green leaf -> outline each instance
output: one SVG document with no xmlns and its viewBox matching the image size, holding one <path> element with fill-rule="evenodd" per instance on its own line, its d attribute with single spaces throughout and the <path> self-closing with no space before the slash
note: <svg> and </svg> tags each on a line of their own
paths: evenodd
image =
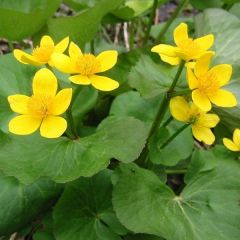
<svg viewBox="0 0 240 240">
<path fill-rule="evenodd" d="M 221 8 L 222 4 L 222 0 L 190 0 L 191 5 L 195 8 L 201 10 L 203 10 L 207 8 Z"/>
<path fill-rule="evenodd" d="M 132 162 L 138 157 L 145 143 L 147 132 L 143 123 L 136 119 L 128 117 L 124 118 L 109 117 L 99 125 L 96 133 L 73 141 L 65 137 L 61 137 L 57 139 L 47 139 L 40 137 L 38 133 L 30 136 L 20 136 L 1 134 L 0 140 L 1 144 L 0 155 L 0 168 L 5 174 L 14 176 L 26 183 L 32 182 L 42 176 L 47 176 L 58 182 L 64 182 L 71 181 L 81 176 L 90 176 L 107 167 L 111 158 L 115 158 L 120 161 L 127 162 Z"/>
<path fill-rule="evenodd" d="M 141 234 L 130 234 L 126 236 L 123 238 L 126 240 L 164 240 L 164 239 L 153 235 Z"/>
<path fill-rule="evenodd" d="M 7 38 L 10 40 L 21 40 L 24 38 L 31 36 L 40 30 L 47 21 L 53 14 L 57 9 L 60 3 L 60 0 L 21 0 L 17 1 L 13 0 L 2 0 L 0 3 L 0 23 L 1 21 L 0 30 L 0 36 Z"/>
<path fill-rule="evenodd" d="M 74 16 L 63 17 L 49 20 L 47 27 L 47 30 L 50 35 L 56 39 L 59 40 L 67 36 L 69 36 L 71 40 L 83 47 L 85 43 L 93 39 L 97 31 L 103 17 L 109 12 L 113 10 L 121 4 L 122 0 L 102 0 L 97 3 L 94 7 L 85 10 L 85 11 L 81 12 Z"/>
<path fill-rule="evenodd" d="M 170 188 L 162 183 L 154 173 L 148 170 L 142 169 L 133 164 L 122 164 L 117 184 L 114 185 L 113 196 L 113 205 L 120 222 L 127 228 L 136 233 L 144 233 L 153 234 L 167 239 L 176 240 L 203 240 L 235 240 L 239 239 L 240 231 L 240 224 L 239 220 L 240 210 L 239 206 L 240 186 L 240 180 L 239 176 L 240 166 L 239 162 L 225 158 L 218 154 L 218 164 L 212 171 L 201 172 L 193 178 L 189 179 L 187 184 L 179 196 L 176 196 Z"/>
<path fill-rule="evenodd" d="M 131 87 L 136 89 L 144 97 L 148 98 L 156 96 L 167 91 L 171 84 L 174 78 L 176 73 L 177 67 L 173 67 L 163 63 L 164 62 L 155 63 L 149 56 L 143 55 L 142 56 L 137 63 L 131 70 L 129 77 L 129 83 Z M 186 87 L 185 73 L 182 73 L 181 77 L 178 84 L 179 87 Z"/>
<path fill-rule="evenodd" d="M 0 186 L 1 190 L 0 201 L 1 208 L 0 209 L 0 236 L 10 234 L 19 230 L 34 220 L 45 211 L 49 209 L 56 201 L 60 195 L 62 191 L 62 186 L 51 181 L 45 179 L 41 179 L 35 182 L 30 185 L 23 185 L 17 180 L 13 177 L 7 177 L 0 173 Z"/>
<path fill-rule="evenodd" d="M 67 239 L 76 240 L 118 240 L 122 239 L 117 234 L 126 234 L 127 230 L 120 224 L 113 211 L 111 199 L 112 187 L 110 179 L 111 177 L 111 170 L 105 170 L 90 178 L 81 178 L 71 183 L 67 184 L 64 192 L 54 210 L 54 219 L 55 223 L 54 230 L 55 237 L 59 240 L 63 240 Z"/>
</svg>

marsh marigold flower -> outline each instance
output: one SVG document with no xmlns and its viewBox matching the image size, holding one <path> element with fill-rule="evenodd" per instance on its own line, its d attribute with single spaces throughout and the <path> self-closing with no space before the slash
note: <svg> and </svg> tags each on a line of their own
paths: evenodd
<svg viewBox="0 0 240 240">
<path fill-rule="evenodd" d="M 71 41 L 69 48 L 69 56 L 62 54 L 54 54 L 53 57 L 54 66 L 59 70 L 65 73 L 75 74 L 77 75 L 70 76 L 69 80 L 76 84 L 89 85 L 91 84 L 93 86 L 97 89 L 104 91 L 110 91 L 118 88 L 119 84 L 118 82 L 114 80 L 104 76 L 96 75 L 98 73 L 104 72 L 112 68 L 116 64 L 118 55 L 117 51 L 113 50 L 105 51 L 96 56 L 92 54 L 83 54 L 80 48 L 75 44 Z"/>
<path fill-rule="evenodd" d="M 54 42 L 50 36 L 45 35 L 41 38 L 40 45 L 33 49 L 33 50 L 31 54 L 26 53 L 22 50 L 16 49 L 13 51 L 15 58 L 22 63 L 27 64 L 29 64 L 37 66 L 41 65 L 46 64 L 52 65 L 51 58 L 53 53 L 63 53 L 66 49 L 68 45 L 69 41 L 69 37 L 64 38 L 64 39 L 57 44 L 55 46 Z"/>
<path fill-rule="evenodd" d="M 206 53 L 206 52 L 213 44 L 214 40 L 214 36 L 211 34 L 195 39 L 190 38 L 188 35 L 188 28 L 187 24 L 183 23 L 182 23 L 176 27 L 174 31 L 174 39 L 176 46 L 167 45 L 165 44 L 160 44 L 155 46 L 150 50 L 159 54 L 162 60 L 163 61 L 168 63 L 172 65 L 177 65 L 179 64 L 181 60 L 183 60 L 187 62 L 189 61 L 198 59 L 201 56 Z"/>
<path fill-rule="evenodd" d="M 179 97 L 175 97 L 170 100 L 170 110 L 173 117 L 178 120 L 191 125 L 192 129 L 193 136 L 199 141 L 202 141 L 207 144 L 210 145 L 215 141 L 215 137 L 210 128 L 211 128 L 215 127 L 218 123 L 220 119 L 219 118 L 216 114 L 210 114 L 203 111 L 198 108 L 194 103 L 190 104 L 186 101 L 184 97 L 183 97 L 177 96 Z"/>
<path fill-rule="evenodd" d="M 209 69 L 210 62 L 212 57 L 212 53 L 207 53 L 198 59 L 195 64 L 194 69 L 187 68 L 187 77 L 190 89 L 192 90 L 192 98 L 194 103 L 200 108 L 204 111 L 209 111 L 212 107 L 211 103 L 221 107 L 233 107 L 237 105 L 237 101 L 235 96 L 229 91 L 220 88 L 226 85 L 229 81 L 231 77 L 232 73 L 232 66 L 228 64 L 220 64 L 213 67 Z"/>
<path fill-rule="evenodd" d="M 67 122 L 63 117 L 57 116 L 62 114 L 66 111 L 70 104 L 72 96 L 72 88 L 63 89 L 56 94 L 58 85 L 57 80 L 55 76 L 49 69 L 43 68 L 36 73 L 33 79 L 33 85 L 32 83 L 33 92 L 32 96 L 28 97 L 28 96 L 18 94 L 9 96 L 8 99 L 11 109 L 15 112 L 22 115 L 14 117 L 9 123 L 9 131 L 15 134 L 22 135 L 26 135 L 30 134 L 34 132 L 40 127 L 40 132 L 41 136 L 48 138 L 55 138 L 61 136 L 67 128 Z"/>
<path fill-rule="evenodd" d="M 229 150 L 237 152 L 240 151 L 240 129 L 235 129 L 233 135 L 233 140 L 226 138 L 223 139 L 223 142 L 226 148 L 230 149 Z"/>
</svg>

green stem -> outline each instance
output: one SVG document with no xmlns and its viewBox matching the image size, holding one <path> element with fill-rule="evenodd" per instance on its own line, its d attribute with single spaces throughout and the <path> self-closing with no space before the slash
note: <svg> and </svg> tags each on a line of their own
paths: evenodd
<svg viewBox="0 0 240 240">
<path fill-rule="evenodd" d="M 154 0 L 151 13 L 150 15 L 148 24 L 144 40 L 144 45 L 146 45 L 147 44 L 150 33 L 150 32 L 154 18 L 155 18 L 156 11 L 158 4 L 158 0 Z"/>
<path fill-rule="evenodd" d="M 71 110 L 72 106 L 71 104 L 66 112 L 66 114 L 68 122 L 69 127 L 71 131 L 71 133 L 68 133 L 68 136 L 72 139 L 77 139 L 79 138 L 76 127 L 75 128 L 74 120 L 72 115 L 72 111 Z"/>
<path fill-rule="evenodd" d="M 148 148 L 147 146 L 149 141 L 152 136 L 156 131 L 158 129 L 164 118 L 165 114 L 167 111 L 170 99 L 170 95 L 174 89 L 180 76 L 185 64 L 184 60 L 183 62 L 182 60 L 178 68 L 178 70 L 172 83 L 168 90 L 165 94 L 160 104 L 158 112 L 154 120 L 151 128 L 149 132 L 145 147 L 144 148 L 141 153 L 137 161 L 140 165 L 145 164 L 146 164 L 146 159 L 148 155 Z"/>
<path fill-rule="evenodd" d="M 165 173 L 168 174 L 185 174 L 187 171 L 187 169 L 165 169 Z"/>
<path fill-rule="evenodd" d="M 184 125 L 175 132 L 166 142 L 162 144 L 161 149 L 165 148 L 168 144 L 172 142 L 179 134 L 189 126 L 189 124 L 186 124 Z"/>
<path fill-rule="evenodd" d="M 135 35 L 134 37 L 135 30 L 134 25 L 135 27 L 134 21 L 132 20 L 130 25 L 129 34 L 129 47 L 131 51 L 134 47 L 134 39 Z"/>
<path fill-rule="evenodd" d="M 162 126 L 165 127 L 173 120 L 173 117 L 171 115 L 163 124 Z"/>
<path fill-rule="evenodd" d="M 94 40 L 93 38 L 90 42 L 90 50 L 92 54 L 95 54 L 95 47 Z"/>
<path fill-rule="evenodd" d="M 192 90 L 190 89 L 182 89 L 184 90 L 176 91 L 175 91 L 169 94 L 170 97 L 181 96 L 186 95 L 190 93 L 191 93 Z"/>
<path fill-rule="evenodd" d="M 157 44 L 159 41 L 160 43 L 162 39 L 165 34 L 174 20 L 180 13 L 183 9 L 186 4 L 187 4 L 189 0 L 182 0 L 175 10 L 171 17 L 168 20 L 165 24 L 163 28 L 157 37 L 156 40 Z"/>
<path fill-rule="evenodd" d="M 14 48 L 13 42 L 9 40 L 8 44 L 10 52 L 13 52 Z"/>
</svg>

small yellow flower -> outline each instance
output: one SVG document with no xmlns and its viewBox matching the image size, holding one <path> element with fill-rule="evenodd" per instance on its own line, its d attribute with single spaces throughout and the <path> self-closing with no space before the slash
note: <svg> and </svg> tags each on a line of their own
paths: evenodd
<svg viewBox="0 0 240 240">
<path fill-rule="evenodd" d="M 8 101 L 12 110 L 17 113 L 22 115 L 14 117 L 9 123 L 9 131 L 15 134 L 22 135 L 26 135 L 30 134 L 34 132 L 40 127 L 40 132 L 41 136 L 48 138 L 57 138 L 63 134 L 67 127 L 67 122 L 64 118 L 57 116 L 62 114 L 66 111 L 70 104 L 72 96 L 72 88 L 63 89 L 56 94 L 58 85 L 57 80 L 54 74 L 50 70 L 43 68 L 37 72 L 34 77 L 32 86 L 33 90 L 33 93 L 31 97 L 24 95 L 16 94 L 18 95 L 12 95 L 8 97 Z"/>
<path fill-rule="evenodd" d="M 119 83 L 116 81 L 104 76 L 96 75 L 98 73 L 104 72 L 112 68 L 116 64 L 118 55 L 117 51 L 111 50 L 103 52 L 96 56 L 96 57 L 92 54 L 83 54 L 78 46 L 71 41 L 69 48 L 69 57 L 63 54 L 55 53 L 52 58 L 55 67 L 59 70 L 65 73 L 76 74 L 69 78 L 73 83 L 78 84 L 87 85 L 91 84 L 97 89 L 104 91 L 110 91 L 115 89 L 119 87 Z"/>
<path fill-rule="evenodd" d="M 194 40 L 188 36 L 188 28 L 187 24 L 183 23 L 182 23 L 176 27 L 174 31 L 174 38 L 175 44 L 178 46 L 173 46 L 164 44 L 160 44 L 155 46 L 150 51 L 155 52 L 159 54 L 162 60 L 163 61 L 168 63 L 172 65 L 177 65 L 180 63 L 181 59 L 187 62 L 189 61 L 198 59 L 201 56 L 206 53 L 206 52 L 213 44 L 214 40 L 214 36 L 211 34 L 198 38 Z"/>
<path fill-rule="evenodd" d="M 33 49 L 32 53 L 30 54 L 24 52 L 24 51 L 17 49 L 15 49 L 13 53 L 14 53 L 15 58 L 22 63 L 26 64 L 30 64 L 36 66 L 47 64 L 52 65 L 51 58 L 53 53 L 63 53 L 66 49 L 68 45 L 69 41 L 69 37 L 67 37 L 62 40 L 57 44 L 55 45 L 51 37 L 46 35 L 41 38 L 40 45 Z"/>
<path fill-rule="evenodd" d="M 225 138 L 224 137 L 223 142 L 226 148 L 230 149 L 229 150 L 237 152 L 240 151 L 240 129 L 235 129 L 233 135 L 233 141 L 227 138 Z"/>
<path fill-rule="evenodd" d="M 170 110 L 173 117 L 179 121 L 185 122 L 186 123 L 191 124 L 193 136 L 199 141 L 202 141 L 207 144 L 210 145 L 215 141 L 215 137 L 210 128 L 211 128 L 215 127 L 218 123 L 220 119 L 219 118 L 216 114 L 210 114 L 203 111 L 198 108 L 194 103 L 190 104 L 182 97 L 178 96 L 179 97 L 175 97 L 170 100 Z"/>
<path fill-rule="evenodd" d="M 232 73 L 232 66 L 228 64 L 220 64 L 213 67 L 209 70 L 209 65 L 212 57 L 212 53 L 207 53 L 201 57 L 197 60 L 193 70 L 187 67 L 187 77 L 190 89 L 192 90 L 192 98 L 194 103 L 200 108 L 204 111 L 208 111 L 212 108 L 212 103 L 218 106 L 225 107 L 233 107 L 237 105 L 237 101 L 235 96 L 230 92 L 220 88 L 226 85 L 229 81 L 231 77 Z"/>
</svg>

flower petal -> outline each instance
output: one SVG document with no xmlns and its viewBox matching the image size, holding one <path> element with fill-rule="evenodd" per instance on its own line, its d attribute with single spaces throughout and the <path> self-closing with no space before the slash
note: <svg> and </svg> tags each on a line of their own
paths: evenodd
<svg viewBox="0 0 240 240">
<path fill-rule="evenodd" d="M 176 57 L 171 57 L 161 54 L 160 53 L 161 60 L 168 63 L 172 65 L 178 65 L 180 62 L 180 58 Z"/>
<path fill-rule="evenodd" d="M 209 128 L 213 128 L 214 127 L 219 123 L 220 119 L 218 116 L 219 115 L 214 114 L 210 114 L 202 113 L 198 119 L 197 120 L 197 124 L 203 127 Z"/>
<path fill-rule="evenodd" d="M 162 44 L 161 44 L 154 46 L 151 50 L 152 52 L 156 52 L 156 53 L 165 55 L 171 57 L 177 57 L 176 54 L 176 52 L 175 52 L 177 48 L 170 45 Z"/>
<path fill-rule="evenodd" d="M 227 148 L 232 151 L 236 151 L 234 152 L 240 151 L 240 148 L 231 140 L 227 138 L 223 138 L 223 142 L 226 148 Z"/>
<path fill-rule="evenodd" d="M 189 87 L 191 90 L 197 88 L 198 86 L 198 81 L 192 70 L 188 67 L 187 68 L 187 72 L 186 70 L 187 75 L 187 79 L 188 81 Z"/>
<path fill-rule="evenodd" d="M 219 86 L 223 86 L 227 84 L 229 81 L 231 77 L 232 73 L 232 66 L 229 64 L 220 64 L 215 66 L 208 71 L 213 74 L 215 74 L 213 75 L 217 78 L 216 80 L 217 82 L 218 80 Z"/>
<path fill-rule="evenodd" d="M 64 133 L 67 128 L 67 122 L 64 118 L 56 116 L 47 116 L 47 117 L 43 119 L 40 129 L 40 132 L 41 136 L 48 138 L 55 138 L 59 137 Z"/>
<path fill-rule="evenodd" d="M 43 64 L 45 63 L 40 62 L 35 58 L 31 55 L 26 53 L 21 50 L 17 49 L 16 48 L 13 52 L 14 55 L 16 59 L 20 62 L 24 64 L 30 64 L 36 66 L 38 66 Z"/>
<path fill-rule="evenodd" d="M 9 123 L 9 131 L 12 133 L 20 135 L 27 135 L 32 133 L 36 131 L 39 127 L 42 119 L 40 118 L 28 115 L 19 115 L 21 116 L 14 117 Z"/>
<path fill-rule="evenodd" d="M 187 24 L 183 23 L 180 24 L 175 28 L 174 33 L 174 40 L 177 46 L 179 46 L 179 43 L 183 41 L 183 40 L 187 40 L 188 38 L 188 28 Z"/>
<path fill-rule="evenodd" d="M 40 45 L 41 46 L 50 46 L 54 47 L 54 42 L 50 36 L 46 35 L 45 35 L 41 38 Z"/>
<path fill-rule="evenodd" d="M 198 89 L 197 89 L 192 92 L 192 98 L 194 103 L 202 110 L 207 112 L 207 111 L 211 110 L 211 103 L 207 96 L 199 91 Z"/>
<path fill-rule="evenodd" d="M 197 140 L 201 142 L 202 141 L 206 144 L 211 145 L 215 141 L 215 137 L 211 130 L 209 128 L 203 127 L 196 125 L 192 125 L 192 131 L 193 135 Z"/>
<path fill-rule="evenodd" d="M 68 108 L 71 102 L 72 96 L 72 89 L 70 88 L 66 88 L 68 89 L 64 89 L 58 92 L 56 96 L 54 97 L 53 102 L 51 107 L 51 111 L 50 111 L 52 115 L 59 115 L 65 112 Z"/>
<path fill-rule="evenodd" d="M 206 35 L 202 37 L 195 39 L 194 41 L 200 49 L 200 51 L 204 52 L 205 51 L 209 49 L 213 45 L 214 41 L 214 35 L 212 34 L 208 34 L 210 35 Z"/>
<path fill-rule="evenodd" d="M 69 41 L 69 37 L 65 37 L 64 39 L 59 42 L 59 43 L 55 45 L 54 52 L 63 53 L 66 49 L 68 47 Z"/>
<path fill-rule="evenodd" d="M 197 60 L 194 68 L 194 72 L 197 77 L 202 75 L 206 73 L 208 71 L 211 60 L 214 54 L 212 53 L 214 52 L 207 52 L 207 53 L 203 55 L 198 59 Z"/>
<path fill-rule="evenodd" d="M 8 101 L 12 110 L 17 113 L 22 114 L 27 114 L 28 112 L 28 104 L 30 97 L 24 95 L 16 94 L 18 95 L 14 95 L 8 96 Z"/>
<path fill-rule="evenodd" d="M 240 129 L 235 129 L 233 135 L 233 141 L 238 147 L 240 150 Z"/>
<path fill-rule="evenodd" d="M 110 50 L 108 51 L 104 51 L 97 56 L 96 58 L 100 63 L 100 71 L 97 72 L 102 72 L 106 71 L 110 69 L 116 64 L 118 55 L 118 52 L 114 50 Z"/>
<path fill-rule="evenodd" d="M 185 99 L 186 98 L 182 97 L 178 96 L 178 97 L 171 98 L 170 103 L 170 111 L 173 117 L 178 120 L 184 122 L 188 122 L 189 118 L 189 109 L 190 109 L 189 105 Z"/>
<path fill-rule="evenodd" d="M 218 106 L 223 107 L 233 107 L 237 105 L 237 101 L 235 96 L 229 91 L 221 89 L 220 88 L 217 92 L 210 96 L 209 97 L 212 103 L 213 103 Z"/>
<path fill-rule="evenodd" d="M 91 80 L 91 84 L 97 89 L 103 91 L 111 91 L 119 87 L 119 83 L 116 81 L 110 78 L 104 76 L 92 75 L 93 76 L 89 76 L 90 80 Z"/>
<path fill-rule="evenodd" d="M 69 48 L 69 54 L 70 58 L 74 61 L 76 61 L 76 60 L 79 56 L 83 55 L 81 49 L 73 42 L 71 42 Z"/>
<path fill-rule="evenodd" d="M 77 73 L 77 71 L 75 67 L 75 65 L 68 56 L 61 53 L 53 53 L 51 57 L 51 61 L 54 67 L 58 69 L 60 71 L 66 73 Z"/>
<path fill-rule="evenodd" d="M 69 80 L 76 84 L 87 85 L 91 84 L 91 79 L 90 81 L 89 77 L 81 75 L 76 75 L 69 77 Z"/>
<path fill-rule="evenodd" d="M 55 96 L 57 89 L 58 86 L 57 79 L 53 73 L 48 69 L 46 68 L 42 68 L 36 73 L 33 79 L 33 94 L 36 95 L 42 95 L 42 94 L 51 96 Z"/>
</svg>

